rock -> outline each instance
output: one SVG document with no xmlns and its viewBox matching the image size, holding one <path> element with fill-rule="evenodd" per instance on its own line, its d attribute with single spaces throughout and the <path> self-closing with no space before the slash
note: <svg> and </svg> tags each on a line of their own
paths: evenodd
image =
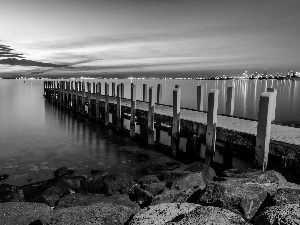
<svg viewBox="0 0 300 225">
<path fill-rule="evenodd" d="M 182 190 L 172 190 L 166 189 L 160 194 L 155 196 L 152 200 L 151 205 L 157 205 L 163 203 L 179 203 L 190 202 L 190 200 L 193 196 L 193 195 L 199 191 L 199 190 L 190 188 L 192 189 Z"/>
<path fill-rule="evenodd" d="M 8 202 L 6 203 L 1 203 L 0 206 L 0 224 L 10 225 L 29 224 L 34 221 L 38 220 L 40 217 L 44 215 L 52 212 L 52 211 L 51 207 L 41 203 L 18 202 Z"/>
<path fill-rule="evenodd" d="M 191 188 L 203 190 L 206 186 L 207 179 L 206 178 L 202 173 L 191 173 L 193 174 L 189 174 L 176 181 L 174 181 L 172 185 L 172 189 L 183 190 L 191 189 Z"/>
<path fill-rule="evenodd" d="M 85 182 L 87 178 L 85 177 L 87 176 L 80 176 L 70 175 L 66 175 L 62 177 L 62 181 L 66 183 L 70 189 L 71 189 L 76 192 L 80 191 L 83 187 L 83 185 Z"/>
<path fill-rule="evenodd" d="M 153 183 L 145 185 L 144 185 L 142 189 L 143 189 L 149 192 L 154 196 L 157 195 L 163 191 L 166 187 L 166 183 L 162 181 L 161 181 L 157 183 Z"/>
<path fill-rule="evenodd" d="M 54 172 L 54 177 L 59 178 L 57 177 L 62 177 L 66 175 L 70 175 L 74 174 L 74 171 L 72 170 L 70 170 L 65 167 L 63 167 L 56 169 Z"/>
<path fill-rule="evenodd" d="M 172 161 L 171 162 L 167 162 L 165 163 L 167 167 L 168 165 L 168 170 L 173 170 L 178 168 L 182 166 L 182 164 L 178 162 Z"/>
<path fill-rule="evenodd" d="M 46 190 L 45 192 L 36 199 L 36 202 L 40 203 L 44 203 L 52 207 L 54 207 L 57 203 L 59 199 L 65 195 L 70 194 L 75 192 L 73 191 L 72 191 L 66 183 L 62 182 L 60 182 Z"/>
<path fill-rule="evenodd" d="M 108 203 L 98 203 L 86 206 L 82 206 L 72 207 L 55 210 L 51 214 L 47 214 L 43 217 L 35 221 L 37 224 L 48 225 L 65 225 L 70 224 L 79 225 L 83 224 L 96 225 L 102 224 L 113 225 L 117 225 L 124 224 L 128 219 L 135 211 L 130 208 L 125 206 L 112 204 Z"/>
<path fill-rule="evenodd" d="M 135 214 L 137 212 L 141 209 L 137 203 L 132 202 L 127 194 L 120 194 L 107 197 L 106 197 L 102 194 L 81 193 L 77 193 L 73 194 L 67 195 L 60 199 L 55 209 L 65 208 L 79 206 L 85 206 L 97 203 L 108 203 L 125 206 L 131 208 Z"/>
<path fill-rule="evenodd" d="M 175 170 L 173 171 L 166 171 L 164 176 L 164 180 L 168 182 L 174 182 L 172 181 L 177 180 L 190 174 L 192 174 L 192 173 L 188 171 Z"/>
<path fill-rule="evenodd" d="M 195 204 L 189 203 L 163 203 L 158 205 L 147 207 L 142 210 L 133 216 L 131 220 L 127 223 L 130 225 L 142 225 L 155 224 L 162 225 L 172 221 L 174 219 L 180 215 L 183 215 L 188 213 L 200 206 Z"/>
<path fill-rule="evenodd" d="M 133 196 L 131 196 L 131 199 L 139 204 L 141 208 L 148 206 L 149 206 L 153 198 L 153 195 L 149 192 L 138 187 L 135 187 Z"/>
<path fill-rule="evenodd" d="M 21 202 L 25 200 L 24 198 L 24 194 L 22 190 L 17 187 L 7 184 L 1 184 L 0 187 L 0 203 L 9 202 Z"/>
<path fill-rule="evenodd" d="M 168 223 L 166 224 L 181 225 L 195 225 L 193 224 L 210 225 L 214 224 L 218 225 L 220 224 L 233 225 L 251 225 L 245 221 L 241 216 L 230 211 L 225 209 L 217 208 L 219 207 L 207 206 L 208 207 L 202 206 L 198 206 L 197 208 L 190 212 L 186 214 L 182 214 L 173 219 L 174 222 Z"/>
<path fill-rule="evenodd" d="M 241 183 L 233 181 L 229 181 L 225 182 L 213 182 L 208 184 L 206 188 L 196 203 L 203 205 L 209 206 L 213 206 L 227 209 L 231 211 L 242 215 L 248 221 L 252 219 L 255 214 L 266 198 L 267 192 L 259 184 L 253 183 Z"/>
<path fill-rule="evenodd" d="M 185 171 L 189 171 L 194 173 L 199 172 L 203 173 L 206 177 L 207 179 L 212 180 L 216 177 L 216 173 L 213 168 L 209 167 L 205 164 L 200 162 L 196 162 L 187 166 L 184 170 Z"/>
<path fill-rule="evenodd" d="M 255 219 L 254 224 L 257 225 L 296 225 L 300 224 L 300 205 L 298 204 L 286 204 L 288 205 L 273 206 L 265 208 L 265 210 Z"/>
<path fill-rule="evenodd" d="M 137 173 L 139 176 L 150 175 L 154 175 L 158 177 L 161 181 L 163 179 L 165 172 L 169 170 L 169 166 L 165 165 L 167 164 L 157 163 L 159 164 L 154 164 L 150 165 L 138 170 Z"/>
<path fill-rule="evenodd" d="M 92 170 L 90 171 L 91 175 L 95 175 L 100 173 L 100 170 Z"/>
<path fill-rule="evenodd" d="M 10 176 L 7 174 L 1 174 L 0 176 L 0 180 L 4 180 L 8 178 Z"/>
<path fill-rule="evenodd" d="M 30 202 L 35 202 L 38 197 L 48 189 L 58 183 L 57 179 L 53 178 L 55 179 L 51 179 L 39 182 L 28 184 L 20 187 L 20 189 L 22 189 L 24 193 L 25 199 L 25 201 Z"/>
<path fill-rule="evenodd" d="M 123 194 L 133 195 L 134 193 L 134 189 L 135 187 L 139 187 L 141 186 L 133 181 L 129 181 L 126 185 L 122 187 L 120 193 Z"/>
<path fill-rule="evenodd" d="M 286 204 L 300 204 L 300 185 L 289 183 L 285 184 L 287 185 L 281 186 L 279 187 L 277 191 L 272 200 L 272 205 L 276 206 Z"/>
<path fill-rule="evenodd" d="M 104 176 L 101 177 L 97 176 L 87 182 L 85 185 L 86 190 L 93 193 L 105 194 L 107 196 L 124 192 L 125 187 L 133 180 L 133 176 L 130 175 L 126 173 L 121 173 L 119 174 L 108 174 Z"/>
<path fill-rule="evenodd" d="M 136 182 L 141 185 L 148 185 L 153 183 L 157 183 L 161 181 L 154 175 L 146 175 L 144 176 L 143 176 L 137 179 Z"/>
</svg>

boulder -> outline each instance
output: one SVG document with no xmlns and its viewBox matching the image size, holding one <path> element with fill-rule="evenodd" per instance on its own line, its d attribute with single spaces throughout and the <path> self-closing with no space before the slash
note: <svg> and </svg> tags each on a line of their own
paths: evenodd
<svg viewBox="0 0 300 225">
<path fill-rule="evenodd" d="M 57 169 L 54 171 L 54 177 L 59 178 L 57 177 L 62 177 L 66 175 L 70 175 L 74 174 L 74 171 L 72 170 L 70 170 L 65 167 L 61 167 Z"/>
<path fill-rule="evenodd" d="M 287 205 L 273 206 L 265 208 L 263 212 L 255 219 L 254 224 L 257 225 L 296 225 L 300 224 L 300 205 L 298 204 L 285 204 Z"/>
<path fill-rule="evenodd" d="M 85 206 L 81 206 L 65 208 L 55 210 L 51 213 L 44 216 L 38 220 L 34 221 L 35 224 L 48 225 L 66 225 L 70 224 L 77 225 L 85 224 L 94 225 L 101 225 L 99 224 L 108 225 L 117 225 L 124 224 L 128 219 L 135 211 L 128 207 L 122 205 L 118 205 L 109 203 L 96 203 L 91 205 Z"/>
<path fill-rule="evenodd" d="M 145 167 L 138 170 L 137 173 L 140 176 L 150 175 L 154 175 L 158 177 L 161 180 L 163 180 L 165 172 L 169 170 L 170 167 L 165 164 L 161 163 L 157 163 L 159 164 L 155 164 L 149 165 Z"/>
<path fill-rule="evenodd" d="M 51 207 L 41 203 L 18 202 L 8 202 L 6 203 L 1 203 L 0 206 L 0 224 L 7 225 L 26 224 L 26 225 L 31 223 L 32 222 L 37 220 L 42 216 L 46 214 L 51 213 L 52 211 Z"/>
<path fill-rule="evenodd" d="M 143 176 L 137 179 L 136 182 L 141 185 L 148 185 L 153 183 L 157 183 L 161 181 L 154 175 L 146 175 L 144 176 Z"/>
<path fill-rule="evenodd" d="M 160 194 L 166 187 L 166 182 L 161 181 L 157 183 L 153 183 L 142 186 L 141 188 L 149 192 L 154 196 Z"/>
<path fill-rule="evenodd" d="M 216 173 L 214 169 L 211 167 L 209 167 L 205 164 L 200 162 L 197 162 L 193 163 L 184 168 L 184 171 L 189 171 L 195 173 L 201 172 L 202 173 L 206 176 L 207 179 L 212 180 L 216 177 Z"/>
<path fill-rule="evenodd" d="M 131 197 L 131 199 L 139 204 L 141 208 L 143 208 L 150 205 L 151 202 L 153 198 L 153 195 L 149 192 L 138 187 L 135 187 L 134 189 L 134 193 Z"/>
<path fill-rule="evenodd" d="M 295 184 L 291 183 L 287 183 L 286 185 L 283 185 L 279 187 L 277 191 L 272 200 L 272 205 L 276 206 L 286 204 L 300 204 L 300 185 Z"/>
<path fill-rule="evenodd" d="M 23 191 L 19 188 L 8 184 L 1 184 L 0 187 L 0 203 L 9 202 L 21 202 L 25 200 Z"/>
<path fill-rule="evenodd" d="M 202 205 L 219 207 L 227 209 L 231 211 L 242 215 L 248 221 L 252 219 L 255 214 L 266 198 L 267 192 L 259 184 L 253 183 L 241 183 L 234 181 L 229 181 L 225 182 L 213 182 L 207 185 L 206 189 L 204 191 L 196 202 Z"/>
<path fill-rule="evenodd" d="M 205 176 L 200 172 L 201 173 L 194 173 L 184 176 L 177 180 L 172 183 L 172 189 L 181 190 L 185 190 L 193 188 L 195 189 L 199 189 L 203 190 L 206 186 L 207 180 Z"/>
<path fill-rule="evenodd" d="M 85 182 L 87 178 L 86 176 L 80 176 L 70 175 L 66 175 L 62 177 L 62 181 L 67 184 L 67 186 L 71 189 L 76 192 L 81 191 L 79 190 L 83 189 L 83 185 Z"/>
</svg>

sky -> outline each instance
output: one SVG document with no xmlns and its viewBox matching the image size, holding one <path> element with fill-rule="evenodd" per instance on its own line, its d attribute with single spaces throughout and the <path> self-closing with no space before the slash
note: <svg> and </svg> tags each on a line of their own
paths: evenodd
<svg viewBox="0 0 300 225">
<path fill-rule="evenodd" d="M 178 76 L 185 77 L 194 76 L 237 75 L 247 71 L 251 73 L 267 71 L 274 74 L 279 73 L 287 74 L 288 70 L 299 71 L 300 53 L 300 0 L 294 0 L 50 0 L 0 0 L 0 76 L 16 75 L 21 76 L 106 76 L 111 77 L 123 75 L 128 76 Z"/>
</svg>

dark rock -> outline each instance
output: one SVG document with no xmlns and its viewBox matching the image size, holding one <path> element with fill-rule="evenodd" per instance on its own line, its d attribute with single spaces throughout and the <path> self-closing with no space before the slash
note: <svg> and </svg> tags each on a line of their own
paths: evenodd
<svg viewBox="0 0 300 225">
<path fill-rule="evenodd" d="M 152 183 L 157 183 L 161 181 L 154 175 L 145 175 L 147 176 L 143 176 L 137 179 L 136 182 L 141 185 L 148 185 Z"/>
<path fill-rule="evenodd" d="M 134 193 L 134 189 L 135 187 L 139 187 L 141 186 L 133 181 L 129 181 L 127 184 L 122 187 L 120 193 L 123 194 L 133 195 Z"/>
<path fill-rule="evenodd" d="M 83 185 L 85 182 L 87 178 L 85 177 L 87 176 L 79 176 L 71 175 L 67 175 L 62 177 L 62 181 L 66 183 L 70 189 L 71 189 L 76 192 L 81 191 L 79 190 L 83 189 Z"/>
<path fill-rule="evenodd" d="M 46 190 L 43 194 L 38 197 L 35 201 L 39 203 L 44 203 L 52 207 L 54 207 L 57 203 L 59 199 L 65 195 L 70 194 L 75 192 L 64 182 L 60 182 Z"/>
<path fill-rule="evenodd" d="M 33 224 L 33 222 L 37 220 L 42 216 L 46 214 L 51 213 L 52 211 L 51 207 L 48 206 L 44 204 L 39 203 L 19 202 L 8 202 L 6 203 L 1 203 L 0 206 L 0 224 L 6 225 Z"/>
<path fill-rule="evenodd" d="M 139 204 L 141 208 L 143 208 L 149 206 L 153 198 L 153 195 L 149 192 L 138 187 L 135 187 L 133 196 L 131 196 L 131 199 Z"/>
<path fill-rule="evenodd" d="M 1 175 L 0 176 L 0 180 L 4 180 L 8 178 L 10 176 L 7 174 L 3 174 Z"/>
<path fill-rule="evenodd" d="M 162 192 L 166 187 L 166 183 L 162 181 L 161 181 L 157 183 L 153 183 L 145 185 L 144 185 L 142 189 L 143 189 L 149 192 L 154 196 Z"/>
<path fill-rule="evenodd" d="M 168 162 L 164 163 L 168 166 L 168 170 L 173 170 L 178 168 L 182 166 L 182 164 L 178 162 L 176 162 L 170 161 L 172 162 Z"/>
<path fill-rule="evenodd" d="M 24 198 L 24 194 L 22 190 L 17 187 L 7 184 L 1 184 L 0 187 L 0 203 L 9 202 L 21 202 L 25 200 Z"/>
<path fill-rule="evenodd" d="M 166 171 L 164 176 L 164 180 L 168 182 L 172 182 L 188 175 L 188 174 L 192 174 L 191 172 L 187 171 L 182 171 L 175 170 L 173 171 Z"/>
<path fill-rule="evenodd" d="M 208 178 L 206 179 L 213 180 L 215 176 L 216 178 L 216 173 L 213 168 L 209 167 L 203 163 L 199 162 L 196 162 L 191 164 L 186 167 L 185 167 L 184 171 L 189 171 L 195 173 L 201 172 L 202 173 Z"/>
<path fill-rule="evenodd" d="M 137 173 L 139 176 L 150 175 L 154 175 L 158 177 L 158 178 L 163 177 L 166 171 L 168 171 L 169 167 L 169 166 L 166 165 L 161 163 L 156 164 L 150 165 L 138 170 Z"/>
<path fill-rule="evenodd" d="M 70 175 L 74 174 L 74 171 L 72 170 L 70 170 L 65 167 L 63 167 L 56 169 L 54 172 L 54 177 L 62 177 L 66 175 Z"/>
<path fill-rule="evenodd" d="M 287 185 L 281 186 L 279 187 L 277 191 L 272 200 L 272 205 L 279 206 L 277 205 L 290 204 L 300 204 L 300 185 L 289 183 L 285 184 Z"/>
<path fill-rule="evenodd" d="M 296 225 L 300 224 L 300 205 L 298 204 L 285 204 L 287 205 L 274 206 L 263 209 L 265 210 L 255 219 L 254 224 L 257 225 Z"/>
<path fill-rule="evenodd" d="M 205 207 L 200 205 L 189 203 L 165 203 L 157 205 L 148 207 L 142 210 L 132 217 L 128 223 L 129 225 L 166 224 L 174 224 L 191 225 L 198 224 L 209 225 L 213 224 L 240 225 L 249 225 L 242 217 L 228 210 L 215 207 Z"/>
<path fill-rule="evenodd" d="M 185 190 L 193 188 L 195 189 L 199 189 L 203 190 L 206 186 L 207 180 L 205 176 L 201 173 L 191 173 L 193 174 L 189 174 L 181 178 L 176 181 L 174 181 L 171 188 L 173 189 L 180 190 Z"/>
<path fill-rule="evenodd" d="M 47 214 L 40 219 L 39 220 L 40 224 L 47 225 L 52 224 L 50 225 L 55 225 L 82 224 L 97 225 L 102 224 L 113 225 L 117 225 L 124 224 L 128 219 L 135 211 L 128 207 L 122 205 L 118 205 L 107 203 L 96 203 L 91 205 L 85 206 L 81 206 L 65 208 L 54 210 L 52 214 Z"/>
<path fill-rule="evenodd" d="M 196 203 L 203 205 L 209 206 L 213 206 L 227 209 L 233 212 L 240 214 L 247 220 L 251 220 L 258 210 L 266 198 L 267 192 L 259 184 L 253 183 L 241 183 L 234 181 L 229 181 L 225 182 L 213 182 L 208 184 L 206 188 Z"/>
<path fill-rule="evenodd" d="M 25 199 L 25 201 L 31 202 L 35 202 L 38 197 L 48 189 L 58 183 L 57 179 L 53 178 L 55 179 L 51 179 L 39 182 L 28 184 L 20 187 L 20 189 L 22 189 L 24 193 Z"/>
<path fill-rule="evenodd" d="M 100 170 L 92 170 L 90 171 L 91 175 L 95 175 L 100 173 Z"/>
</svg>

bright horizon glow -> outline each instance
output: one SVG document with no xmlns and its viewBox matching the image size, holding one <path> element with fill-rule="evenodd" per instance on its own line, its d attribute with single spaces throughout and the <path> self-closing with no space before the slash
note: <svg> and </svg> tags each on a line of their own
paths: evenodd
<svg viewBox="0 0 300 225">
<path fill-rule="evenodd" d="M 63 75 L 77 76 L 88 75 L 101 76 L 105 75 L 112 76 L 118 74 L 140 75 L 149 74 L 182 74 L 187 76 L 191 74 L 206 75 L 241 75 L 246 69 L 249 74 L 257 72 L 262 73 L 266 67 L 270 73 L 280 73 L 287 74 L 288 70 L 299 71 L 300 51 L 299 37 L 300 33 L 298 27 L 300 19 L 299 9 L 300 1 L 296 0 L 251 1 L 241 0 L 222 1 L 216 0 L 150 0 L 115 0 L 91 1 L 67 0 L 60 1 L 32 0 L 0 0 L 1 9 L 0 18 L 0 76 L 12 75 L 27 76 L 37 72 L 40 76 Z M 10 52 L 23 54 L 24 59 L 36 62 L 70 66 L 66 68 L 57 67 L 51 68 L 41 64 L 33 64 L 36 66 L 13 65 L 1 60 L 8 58 L 6 54 L 1 53 L 6 46 L 14 50 Z"/>
</svg>

